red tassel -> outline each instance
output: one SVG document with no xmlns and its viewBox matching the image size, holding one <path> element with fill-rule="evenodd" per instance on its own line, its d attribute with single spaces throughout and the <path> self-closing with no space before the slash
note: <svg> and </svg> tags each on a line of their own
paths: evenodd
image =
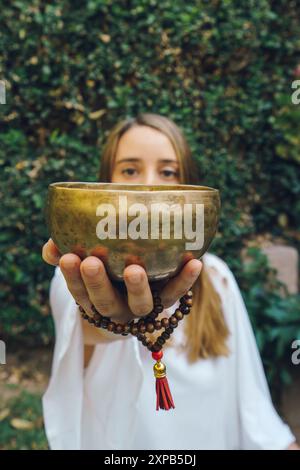
<svg viewBox="0 0 300 470">
<path fill-rule="evenodd" d="M 171 393 L 169 388 L 168 381 L 166 377 L 162 378 L 157 378 L 156 381 L 156 391 L 157 397 L 156 406 L 156 410 L 163 409 L 168 410 L 171 408 L 175 408 L 175 407 Z"/>
<path fill-rule="evenodd" d="M 154 370 L 154 374 L 156 378 L 156 410 L 163 409 L 167 411 L 175 407 L 171 393 L 166 375 L 166 367 L 160 360 L 163 355 L 163 351 L 153 352 L 152 357 L 157 361 L 153 368 Z"/>
</svg>

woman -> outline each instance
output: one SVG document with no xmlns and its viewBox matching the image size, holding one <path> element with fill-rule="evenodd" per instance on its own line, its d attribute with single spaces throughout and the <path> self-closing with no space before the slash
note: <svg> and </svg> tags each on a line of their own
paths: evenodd
<svg viewBox="0 0 300 470">
<path fill-rule="evenodd" d="M 187 262 L 179 274 L 165 284 L 160 294 L 165 310 L 160 316 L 173 312 L 178 305 L 178 299 L 192 286 L 194 301 L 190 315 L 175 329 L 171 340 L 166 342 L 164 349 L 164 360 L 168 369 L 168 378 L 176 408 L 167 412 L 155 410 L 155 391 L 151 355 L 132 335 L 122 336 L 96 328 L 80 318 L 77 302 L 90 316 L 92 304 L 104 315 L 121 322 L 148 314 L 153 308 L 152 295 L 145 270 L 140 266 L 132 264 L 124 269 L 127 298 L 113 287 L 99 258 L 90 256 L 82 261 L 76 254 L 61 255 L 51 239 L 43 246 L 43 260 L 57 267 L 50 288 L 50 301 L 55 322 L 56 340 L 51 379 L 43 400 L 46 433 L 52 449 L 278 449 L 297 448 L 294 437 L 289 428 L 280 418 L 273 407 L 259 355 L 244 303 L 234 277 L 226 263 L 213 254 L 206 253 L 201 261 L 194 259 Z M 99 178 L 101 182 L 150 184 L 198 184 L 197 171 L 185 138 L 174 122 L 163 116 L 146 113 L 118 123 L 109 135 L 102 157 Z"/>
</svg>

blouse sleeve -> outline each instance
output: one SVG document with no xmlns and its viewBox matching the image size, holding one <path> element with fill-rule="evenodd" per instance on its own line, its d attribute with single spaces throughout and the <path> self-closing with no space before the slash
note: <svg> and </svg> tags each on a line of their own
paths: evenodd
<svg viewBox="0 0 300 470">
<path fill-rule="evenodd" d="M 50 304 L 55 326 L 55 343 L 51 374 L 48 387 L 42 399 L 45 428 L 50 448 L 57 450 L 82 449 L 87 438 L 85 434 L 87 415 L 89 420 L 87 428 L 92 428 L 91 421 L 96 424 L 96 448 L 109 448 L 116 443 L 117 435 L 126 443 L 126 438 L 130 439 L 132 423 L 131 416 L 142 385 L 142 376 L 139 352 L 133 338 L 96 345 L 93 356 L 87 369 L 84 369 L 84 345 L 81 320 L 76 303 L 69 291 L 61 270 L 57 266 L 50 285 Z M 111 374 L 112 370 L 117 371 L 121 362 L 132 370 L 134 366 L 137 372 L 129 381 L 127 374 L 121 372 L 125 367 L 116 374 Z M 128 406 L 126 406 L 124 394 L 124 383 L 128 391 Z M 91 391 L 96 381 L 96 390 L 94 395 Z M 116 434 L 116 422 L 120 423 Z M 124 415 L 120 421 L 120 413 Z"/>
<path fill-rule="evenodd" d="M 50 284 L 50 304 L 55 326 L 55 343 L 50 380 L 46 392 L 43 397 L 43 409 L 46 433 L 51 449 L 62 449 L 79 448 L 80 438 L 80 426 L 83 388 L 83 338 L 81 326 L 76 304 L 68 289 L 60 268 L 56 266 L 55 273 Z"/>
<path fill-rule="evenodd" d="M 240 423 L 240 445 L 242 449 L 285 449 L 296 440 L 288 425 L 283 422 L 274 408 L 265 375 L 260 355 L 258 349 L 253 331 L 244 302 L 237 283 L 233 274 L 227 266 L 227 275 L 228 285 L 230 293 L 229 298 L 230 306 L 229 310 L 231 317 L 231 327 L 234 339 L 232 343 L 236 370 L 236 374 Z"/>
</svg>

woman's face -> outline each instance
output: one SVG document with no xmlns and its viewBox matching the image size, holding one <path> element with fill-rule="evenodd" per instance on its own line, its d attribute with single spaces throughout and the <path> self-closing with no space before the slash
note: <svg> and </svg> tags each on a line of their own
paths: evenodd
<svg viewBox="0 0 300 470">
<path fill-rule="evenodd" d="M 131 183 L 152 185 L 169 184 L 177 184 L 180 182 L 179 171 L 179 165 L 176 154 L 168 137 L 159 131 L 147 126 L 134 126 L 124 133 L 118 144 L 111 181 L 114 183 Z"/>
</svg>

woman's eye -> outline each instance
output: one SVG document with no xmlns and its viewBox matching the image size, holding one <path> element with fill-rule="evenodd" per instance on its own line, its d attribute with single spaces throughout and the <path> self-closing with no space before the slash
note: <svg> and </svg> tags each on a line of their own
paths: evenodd
<svg viewBox="0 0 300 470">
<path fill-rule="evenodd" d="M 127 174 L 131 176 L 133 175 L 136 170 L 132 168 L 129 168 L 122 170 L 122 174 Z"/>
<path fill-rule="evenodd" d="M 173 177 L 177 176 L 177 172 L 170 170 L 163 170 L 162 172 L 166 178 L 167 177 L 173 176 Z"/>
</svg>

